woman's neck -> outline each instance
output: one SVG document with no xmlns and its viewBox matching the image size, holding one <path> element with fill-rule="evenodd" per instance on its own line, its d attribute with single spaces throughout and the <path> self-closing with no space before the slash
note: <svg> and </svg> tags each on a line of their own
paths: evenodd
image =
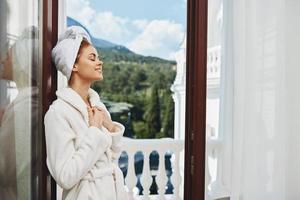
<svg viewBox="0 0 300 200">
<path fill-rule="evenodd" d="M 71 88 L 79 94 L 82 98 L 86 104 L 90 106 L 88 92 L 89 89 L 91 84 L 87 83 L 84 83 L 81 81 L 76 80 L 78 81 L 70 81 L 69 86 Z"/>
</svg>

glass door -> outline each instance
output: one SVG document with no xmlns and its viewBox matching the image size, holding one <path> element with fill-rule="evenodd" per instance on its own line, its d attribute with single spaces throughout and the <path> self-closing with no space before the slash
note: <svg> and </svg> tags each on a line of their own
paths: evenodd
<svg viewBox="0 0 300 200">
<path fill-rule="evenodd" d="M 40 73 L 42 68 L 40 63 L 41 37 L 41 23 L 40 11 L 41 5 L 39 0 L 27 0 L 23 1 L 11 0 L 10 1 L 2 0 L 0 2 L 0 97 L 0 199 L 7 199 L 11 200 L 18 199 L 38 199 L 35 194 L 37 190 L 41 188 L 41 180 L 36 176 L 38 167 L 42 165 L 42 156 L 38 154 L 36 146 L 42 142 L 35 140 L 42 134 L 41 127 L 42 123 L 41 110 L 41 101 L 40 94 L 41 78 Z"/>
</svg>

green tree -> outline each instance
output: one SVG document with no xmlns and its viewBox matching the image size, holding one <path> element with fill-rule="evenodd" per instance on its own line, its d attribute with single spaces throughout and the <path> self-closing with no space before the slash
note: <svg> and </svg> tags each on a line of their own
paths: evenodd
<svg viewBox="0 0 300 200">
<path fill-rule="evenodd" d="M 167 101 L 165 113 L 163 121 L 163 133 L 164 137 L 169 137 L 173 138 L 174 136 L 174 103 L 171 94 L 170 94 L 167 99 Z"/>
<path fill-rule="evenodd" d="M 149 135 L 149 138 L 156 138 L 156 135 L 160 132 L 161 126 L 160 107 L 158 91 L 157 85 L 155 84 L 154 84 L 151 89 L 151 93 L 150 100 L 148 103 L 146 110 L 145 116 L 145 120 L 147 125 L 147 131 Z"/>
<path fill-rule="evenodd" d="M 133 124 L 134 134 L 135 132 L 134 138 L 141 139 L 148 138 L 147 134 L 147 130 L 146 123 L 143 121 L 133 121 L 132 126 Z"/>
</svg>

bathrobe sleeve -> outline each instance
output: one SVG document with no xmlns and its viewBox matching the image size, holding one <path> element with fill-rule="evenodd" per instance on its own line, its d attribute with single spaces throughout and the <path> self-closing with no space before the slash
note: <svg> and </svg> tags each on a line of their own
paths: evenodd
<svg viewBox="0 0 300 200">
<path fill-rule="evenodd" d="M 113 121 L 113 122 L 118 128 L 119 129 L 115 132 L 109 132 L 112 138 L 112 146 L 111 144 L 112 158 L 113 160 L 117 160 L 119 157 L 121 153 L 122 147 L 122 140 L 125 129 L 125 127 L 120 123 Z"/>
<path fill-rule="evenodd" d="M 103 131 L 96 127 L 91 126 L 86 130 L 85 137 L 80 141 L 79 147 L 75 148 L 75 141 L 76 135 L 71 128 L 67 120 L 53 109 L 49 109 L 45 116 L 45 128 L 47 152 L 47 164 L 50 172 L 58 184 L 65 189 L 70 189 L 82 179 L 94 165 L 102 152 L 109 148 L 109 143 L 107 137 Z"/>
<path fill-rule="evenodd" d="M 118 128 L 119 129 L 115 132 L 110 132 L 106 129 L 109 134 L 112 138 L 112 144 L 110 150 L 111 148 L 112 154 L 112 158 L 114 161 L 119 159 L 121 153 L 122 147 L 122 140 L 125 129 L 125 128 L 121 123 L 113 121 L 114 125 L 116 125 Z M 97 106 L 100 108 L 104 108 L 106 111 L 110 119 L 111 119 L 111 116 L 109 112 L 104 104 L 100 102 L 100 105 Z"/>
</svg>

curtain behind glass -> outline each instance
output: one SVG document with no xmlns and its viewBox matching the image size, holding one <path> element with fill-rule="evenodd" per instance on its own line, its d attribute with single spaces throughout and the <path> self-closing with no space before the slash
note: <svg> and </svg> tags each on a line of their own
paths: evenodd
<svg viewBox="0 0 300 200">
<path fill-rule="evenodd" d="M 224 13 L 227 29 L 225 41 L 226 49 L 225 58 L 232 69 L 233 79 L 233 154 L 231 193 L 231 199 L 236 200 L 300 200 L 300 158 L 298 154 L 300 150 L 300 94 L 299 90 L 300 80 L 300 62 L 299 58 L 300 34 L 300 1 L 296 0 L 232 0 L 226 2 Z"/>
</svg>

